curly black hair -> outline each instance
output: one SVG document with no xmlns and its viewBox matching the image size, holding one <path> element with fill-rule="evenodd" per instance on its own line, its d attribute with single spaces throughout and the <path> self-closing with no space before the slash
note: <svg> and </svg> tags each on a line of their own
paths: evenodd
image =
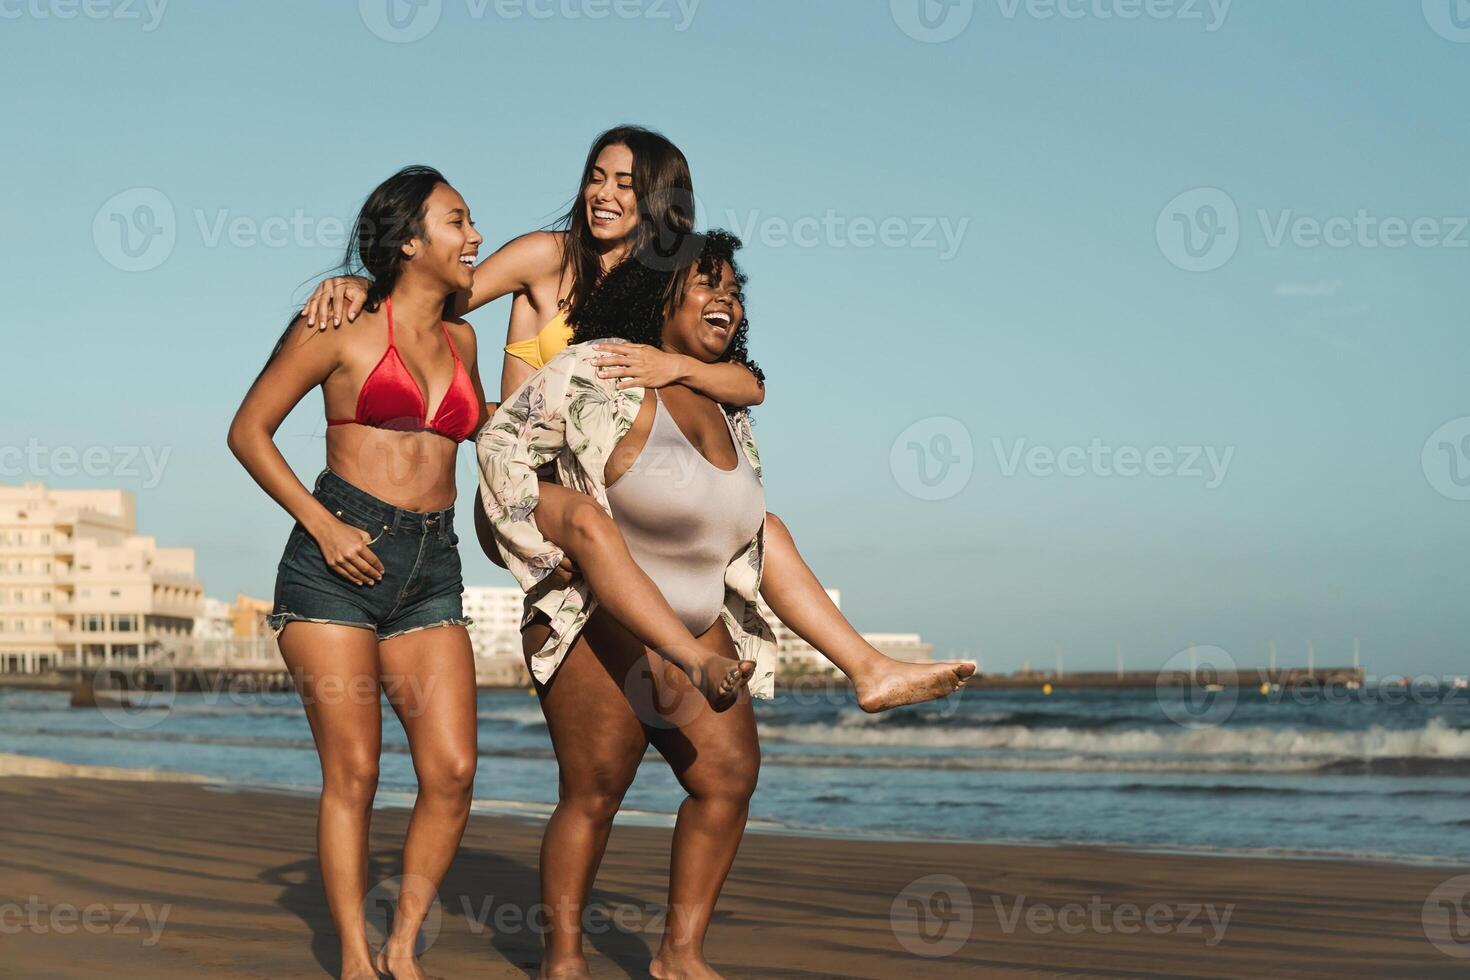
<svg viewBox="0 0 1470 980">
<path fill-rule="evenodd" d="M 624 261 L 607 273 L 587 297 L 570 312 L 568 320 L 573 329 L 573 344 L 615 337 L 656 347 L 661 346 L 664 321 L 683 300 L 691 274 L 708 275 L 718 286 L 722 273 L 722 262 L 728 262 L 742 290 L 747 281 L 734 256 L 743 244 L 737 236 L 720 228 L 694 234 L 688 254 L 694 256 L 688 265 L 670 271 L 634 257 Z M 763 386 L 765 375 L 749 356 L 747 343 L 749 320 L 744 314 L 720 360 L 745 365 Z M 747 304 L 742 294 L 742 308 Z"/>
</svg>

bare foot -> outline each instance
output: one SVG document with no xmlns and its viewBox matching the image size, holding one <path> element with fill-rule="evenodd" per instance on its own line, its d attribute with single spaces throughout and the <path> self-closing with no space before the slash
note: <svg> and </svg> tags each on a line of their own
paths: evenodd
<svg viewBox="0 0 1470 980">
<path fill-rule="evenodd" d="M 591 980 L 591 975 L 586 959 L 579 957 L 573 958 L 564 958 L 556 960 L 549 958 L 543 960 L 538 974 L 539 980 Z"/>
<path fill-rule="evenodd" d="M 371 963 L 363 962 L 349 967 L 345 965 L 339 975 L 339 980 L 379 980 L 380 974 Z"/>
<path fill-rule="evenodd" d="M 377 953 L 374 961 L 379 977 L 391 980 L 441 980 L 423 972 L 411 947 L 397 947 L 386 945 Z"/>
<path fill-rule="evenodd" d="M 948 696 L 961 688 L 976 673 L 976 664 L 970 661 L 941 661 L 917 663 L 890 660 L 886 665 L 855 682 L 859 706 L 866 712 L 874 713 L 905 705 L 919 703 Z"/>
<path fill-rule="evenodd" d="M 657 980 L 724 980 L 723 975 L 714 970 L 702 957 L 688 957 L 676 959 L 662 953 L 649 964 L 649 975 Z"/>
<path fill-rule="evenodd" d="M 702 693 L 714 708 L 723 709 L 733 703 L 740 690 L 748 684 L 756 666 L 754 661 L 746 660 L 735 661 L 717 654 L 710 654 L 687 673 L 695 687 Z"/>
</svg>

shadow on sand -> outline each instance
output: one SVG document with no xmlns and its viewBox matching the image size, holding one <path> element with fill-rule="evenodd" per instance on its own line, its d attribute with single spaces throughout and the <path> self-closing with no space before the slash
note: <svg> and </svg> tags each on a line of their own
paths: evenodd
<svg viewBox="0 0 1470 980">
<path fill-rule="evenodd" d="M 453 916 L 463 919 L 476 947 L 482 941 L 492 948 L 484 951 L 488 964 L 498 957 L 524 970 L 528 978 L 535 978 L 541 957 L 542 937 L 537 926 L 545 918 L 532 914 L 532 924 L 527 921 L 539 902 L 538 869 L 492 851 L 461 848 L 439 891 L 444 924 Z M 259 879 L 283 888 L 275 904 L 299 917 L 312 931 L 311 951 L 317 963 L 332 976 L 338 976 L 341 964 L 337 934 L 326 905 L 319 867 L 315 857 L 272 867 L 261 874 Z M 630 978 L 646 977 L 661 922 L 637 917 L 621 920 L 603 915 L 587 920 L 586 945 L 617 965 Z M 369 856 L 369 882 L 385 882 L 401 872 L 399 851 L 381 850 Z M 594 888 L 590 905 L 593 909 L 647 908 L 641 898 Z M 641 931 L 630 931 L 617 921 L 640 923 Z M 377 943 L 381 938 L 370 921 L 369 940 Z M 431 951 L 425 963 L 425 971 L 434 974 Z"/>
</svg>

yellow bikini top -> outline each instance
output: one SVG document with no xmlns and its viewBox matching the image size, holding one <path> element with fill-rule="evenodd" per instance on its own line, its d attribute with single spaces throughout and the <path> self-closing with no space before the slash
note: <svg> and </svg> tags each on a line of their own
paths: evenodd
<svg viewBox="0 0 1470 980">
<path fill-rule="evenodd" d="M 542 328 L 536 336 L 509 344 L 504 347 L 505 352 L 521 359 L 536 369 L 543 367 L 552 357 L 570 344 L 574 330 L 568 325 L 563 311 L 559 311 L 555 317 Z"/>
</svg>

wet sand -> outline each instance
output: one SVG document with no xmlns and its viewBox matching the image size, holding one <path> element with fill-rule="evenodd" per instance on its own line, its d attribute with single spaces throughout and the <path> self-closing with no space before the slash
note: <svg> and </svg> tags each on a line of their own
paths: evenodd
<svg viewBox="0 0 1470 980">
<path fill-rule="evenodd" d="M 1420 913 L 1432 888 L 1467 869 L 1127 853 L 1098 849 L 901 843 L 748 835 L 718 911 L 707 952 L 729 977 L 813 978 L 1046 977 L 1450 977 L 1470 974 L 1470 959 L 1452 959 L 1427 941 Z M 185 782 L 82 778 L 57 768 L 52 776 L 7 775 L 0 779 L 0 881 L 0 975 L 23 977 L 276 978 L 333 976 L 337 943 L 324 906 L 313 848 L 316 799 Z M 441 913 L 424 969 L 441 977 L 533 977 L 540 939 L 524 919 L 537 901 L 538 822 L 475 815 L 441 894 Z M 666 829 L 617 827 L 594 899 L 590 953 L 596 977 L 643 977 L 658 940 L 670 835 Z M 372 880 L 393 878 L 408 811 L 382 808 L 373 816 Z"/>
</svg>

